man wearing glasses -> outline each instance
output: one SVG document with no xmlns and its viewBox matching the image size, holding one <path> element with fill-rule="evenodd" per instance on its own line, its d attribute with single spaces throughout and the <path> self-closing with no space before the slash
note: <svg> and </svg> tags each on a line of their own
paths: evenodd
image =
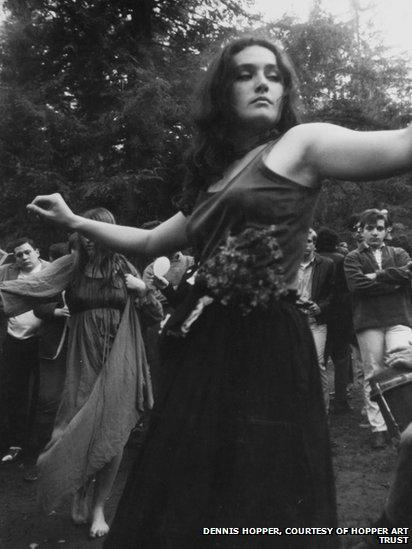
<svg viewBox="0 0 412 549">
<path fill-rule="evenodd" d="M 42 321 L 34 315 L 33 311 L 29 311 L 23 314 L 8 319 L 2 318 L 0 326 L 0 336 L 2 343 L 2 358 L 0 384 L 0 421 L 2 425 L 1 439 L 3 444 L 7 444 L 8 448 L 1 459 L 1 463 L 11 463 L 18 459 L 29 436 L 29 426 L 33 416 L 38 386 L 38 331 Z M 39 252 L 32 240 L 24 237 L 15 241 L 10 248 L 14 253 L 15 262 L 0 267 L 0 282 L 26 277 L 39 271 L 49 263 L 39 258 Z"/>
<path fill-rule="evenodd" d="M 352 293 L 353 303 L 353 322 L 359 345 L 364 371 L 364 392 L 367 418 L 372 430 L 371 446 L 375 449 L 384 448 L 386 441 L 386 425 L 377 404 L 370 399 L 370 378 L 385 368 L 385 357 L 396 349 L 408 348 L 411 344 L 412 332 L 412 314 L 410 272 L 406 269 L 400 269 L 410 262 L 409 256 L 404 249 L 385 245 L 388 229 L 387 217 L 383 211 L 368 209 L 360 215 L 358 231 L 363 240 L 359 247 L 348 254 L 345 259 L 344 266 L 349 289 Z M 390 283 L 385 275 L 386 270 L 390 272 L 394 267 L 398 274 Z"/>
</svg>

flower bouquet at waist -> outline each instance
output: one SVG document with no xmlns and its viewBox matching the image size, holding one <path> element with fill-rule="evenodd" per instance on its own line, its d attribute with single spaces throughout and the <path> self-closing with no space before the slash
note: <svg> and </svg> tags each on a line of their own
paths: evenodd
<svg viewBox="0 0 412 549">
<path fill-rule="evenodd" d="M 239 234 L 230 236 L 214 255 L 207 260 L 198 270 L 195 284 L 214 299 L 224 305 L 236 306 L 244 316 L 257 307 L 267 308 L 282 297 L 287 295 L 288 291 L 284 279 L 284 272 L 280 263 L 283 256 L 282 252 L 275 237 L 275 225 L 263 227 L 249 227 Z"/>
</svg>

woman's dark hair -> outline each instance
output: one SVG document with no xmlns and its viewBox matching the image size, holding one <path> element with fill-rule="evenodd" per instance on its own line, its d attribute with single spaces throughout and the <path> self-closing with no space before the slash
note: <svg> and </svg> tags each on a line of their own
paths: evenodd
<svg viewBox="0 0 412 549">
<path fill-rule="evenodd" d="M 121 254 L 115 252 L 95 242 L 94 255 L 92 262 L 92 272 L 102 276 L 102 287 L 114 286 L 115 276 L 121 274 L 125 274 L 130 272 L 126 258 Z M 116 224 L 115 218 L 111 212 L 105 208 L 101 207 L 88 210 L 81 215 L 85 218 L 98 221 L 112 224 Z M 78 234 L 78 241 L 74 248 L 78 252 L 76 268 L 77 273 L 84 273 L 85 266 L 90 260 L 81 238 Z"/>
<path fill-rule="evenodd" d="M 246 48 L 253 46 L 261 46 L 271 51 L 275 56 L 284 88 L 280 117 L 276 124 L 265 136 L 265 141 L 286 131 L 299 123 L 297 111 L 298 96 L 296 75 L 292 64 L 284 51 L 268 39 L 250 36 L 245 36 L 228 43 L 210 65 L 198 90 L 196 110 L 194 116 L 195 132 L 193 145 L 187 157 L 188 173 L 185 188 L 189 190 L 195 186 L 198 190 L 210 184 L 210 175 L 219 176 L 228 165 L 235 159 L 236 155 L 232 142 L 234 114 L 231 102 L 231 91 L 234 80 L 234 68 L 233 57 Z"/>
</svg>

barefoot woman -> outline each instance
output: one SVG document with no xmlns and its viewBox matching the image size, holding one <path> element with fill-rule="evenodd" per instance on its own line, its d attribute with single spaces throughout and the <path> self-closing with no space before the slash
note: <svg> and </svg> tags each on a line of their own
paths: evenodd
<svg viewBox="0 0 412 549">
<path fill-rule="evenodd" d="M 106 534 L 109 528 L 105 518 L 104 507 L 111 490 L 120 462 L 124 445 L 143 405 L 142 394 L 146 394 L 147 404 L 151 404 L 151 386 L 138 319 L 134 308 L 145 308 L 145 317 L 152 315 L 154 322 L 161 320 L 161 305 L 147 292 L 143 281 L 135 277 L 136 271 L 123 256 L 94 243 L 85 237 L 79 237 L 74 255 L 66 256 L 54 263 L 38 278 L 26 279 L 24 284 L 15 281 L 14 286 L 23 296 L 22 300 L 52 297 L 57 292 L 65 289 L 65 297 L 71 316 L 68 344 L 66 376 L 62 396 L 51 439 L 39 459 L 39 496 L 42 507 L 48 512 L 54 510 L 63 497 L 74 492 L 72 518 L 77 523 L 90 523 L 90 537 L 100 537 Z M 83 214 L 87 218 L 111 224 L 115 222 L 112 214 L 104 208 L 96 208 Z M 19 297 L 3 290 L 2 295 L 17 307 Z M 137 290 L 129 292 L 131 286 Z"/>
<path fill-rule="evenodd" d="M 297 124 L 294 106 L 295 91 L 293 72 L 283 53 L 269 41 L 251 38 L 233 41 L 225 48 L 207 72 L 203 87 L 186 202 L 178 214 L 151 231 L 105 225 L 75 215 L 59 195 L 37 196 L 28 209 L 115 249 L 158 255 L 185 248 L 189 244 L 195 246 L 201 266 L 216 255 L 229 234 L 241 238 L 246 228 L 275 226 L 275 235 L 283 255 L 282 265 L 289 294 L 266 308 L 258 304 L 247 316 L 234 306 L 224 306 L 217 300 L 205 308 L 174 356 L 165 354 L 169 376 L 163 395 L 158 401 L 147 438 L 128 481 L 106 547 L 138 548 L 227 547 L 276 547 L 277 540 L 244 536 L 202 536 L 202 527 L 301 526 L 334 526 L 336 522 L 335 497 L 325 414 L 312 339 L 307 324 L 293 302 L 297 271 L 323 177 L 361 180 L 387 176 L 395 171 L 412 167 L 412 129 L 381 132 L 357 132 L 327 124 Z M 328 536 L 288 539 L 289 547 L 331 547 L 336 542 Z"/>
</svg>

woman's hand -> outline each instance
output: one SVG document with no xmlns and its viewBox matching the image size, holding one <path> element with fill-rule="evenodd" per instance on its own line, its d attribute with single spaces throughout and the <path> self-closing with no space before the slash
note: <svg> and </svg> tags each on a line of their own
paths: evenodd
<svg viewBox="0 0 412 549">
<path fill-rule="evenodd" d="M 160 290 L 164 289 L 169 286 L 169 281 L 163 276 L 158 276 L 153 273 L 149 273 L 145 276 L 147 276 L 147 280 L 149 284 L 149 286 L 156 288 Z"/>
<path fill-rule="evenodd" d="M 59 318 L 64 317 L 68 318 L 70 317 L 70 313 L 68 308 L 69 307 L 65 306 L 61 308 L 55 308 L 54 312 L 54 316 L 59 317 Z"/>
<path fill-rule="evenodd" d="M 136 291 L 139 295 L 140 296 L 144 295 L 147 291 L 147 289 L 146 285 L 143 280 L 129 273 L 125 275 L 125 283 L 127 288 L 132 291 Z"/>
<path fill-rule="evenodd" d="M 73 213 L 59 193 L 53 193 L 55 194 L 36 196 L 35 198 L 31 203 L 27 205 L 27 209 L 33 213 L 41 216 L 45 219 L 64 226 L 71 229 L 74 229 L 77 216 Z"/>
<path fill-rule="evenodd" d="M 160 290 L 167 288 L 169 285 L 169 281 L 165 278 L 166 277 L 153 275 L 153 279 L 152 281 L 154 286 Z"/>
</svg>

